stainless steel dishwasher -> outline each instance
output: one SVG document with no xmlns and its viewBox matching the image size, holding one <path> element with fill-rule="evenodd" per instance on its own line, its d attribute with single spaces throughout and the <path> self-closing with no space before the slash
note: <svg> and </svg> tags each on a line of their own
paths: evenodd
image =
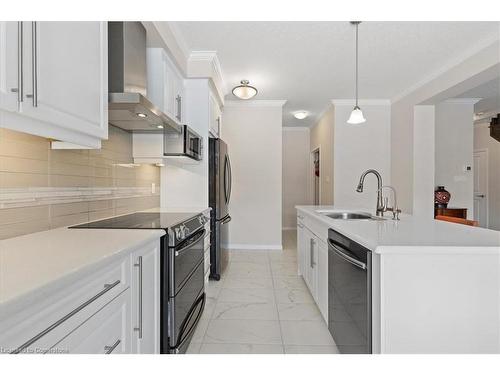
<svg viewBox="0 0 500 375">
<path fill-rule="evenodd" d="M 372 295 L 371 270 L 372 252 L 343 235 L 329 228 L 328 275 L 328 308 L 329 312 L 328 327 L 340 352 L 348 354 L 365 354 L 372 353 Z"/>
</svg>

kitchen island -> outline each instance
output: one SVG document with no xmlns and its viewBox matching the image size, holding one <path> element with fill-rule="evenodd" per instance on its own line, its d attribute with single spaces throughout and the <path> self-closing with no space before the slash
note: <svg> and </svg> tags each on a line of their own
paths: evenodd
<svg viewBox="0 0 500 375">
<path fill-rule="evenodd" d="M 388 217 L 381 220 L 341 220 L 328 218 L 327 213 L 347 210 L 331 206 L 297 206 L 299 263 L 298 273 L 303 276 L 327 322 L 332 323 L 329 316 L 336 306 L 329 306 L 329 293 L 334 275 L 328 265 L 331 255 L 328 244 L 328 230 L 330 229 L 367 249 L 371 252 L 371 272 L 370 277 L 371 353 L 500 353 L 500 233 L 496 231 L 404 215 L 397 222 Z M 372 210 L 354 210 L 368 212 Z"/>
</svg>

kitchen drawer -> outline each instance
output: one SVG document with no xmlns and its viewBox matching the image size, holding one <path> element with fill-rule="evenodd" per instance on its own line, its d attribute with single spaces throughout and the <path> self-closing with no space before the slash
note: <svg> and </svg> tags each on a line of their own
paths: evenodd
<svg viewBox="0 0 500 375">
<path fill-rule="evenodd" d="M 77 328 L 50 349 L 49 353 L 86 354 L 110 354 L 129 353 L 131 328 L 129 316 L 130 312 L 130 289 L 127 289 L 93 315 Z"/>
<path fill-rule="evenodd" d="M 326 244 L 327 243 L 328 233 L 328 225 L 313 217 L 309 215 L 303 215 L 304 217 L 302 224 L 318 237 L 317 238 Z"/>
<path fill-rule="evenodd" d="M 56 289 L 39 302 L 28 306 L 21 311 L 11 315 L 13 317 L 0 321 L 0 349 L 3 351 L 27 353 L 42 353 L 46 351 L 79 326 L 103 307 L 129 287 L 129 272 L 130 264 L 128 256 L 101 268 L 97 271 L 79 279 L 59 283 L 65 285 Z"/>
</svg>

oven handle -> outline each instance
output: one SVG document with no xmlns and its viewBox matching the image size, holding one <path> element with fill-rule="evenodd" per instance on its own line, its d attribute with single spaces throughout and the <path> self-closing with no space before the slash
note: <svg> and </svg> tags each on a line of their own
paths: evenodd
<svg viewBox="0 0 500 375">
<path fill-rule="evenodd" d="M 200 238 L 203 238 L 206 231 L 207 230 L 203 229 L 190 240 L 188 240 L 189 242 L 186 246 L 182 247 L 179 249 L 175 251 L 175 256 L 179 256 L 183 254 L 186 251 L 190 249 L 197 243 Z"/>
<path fill-rule="evenodd" d="M 196 327 L 203 313 L 206 301 L 206 294 L 202 293 L 198 298 L 191 308 L 186 318 L 181 325 L 180 330 L 179 338 L 174 348 L 173 349 L 180 347 L 183 343 L 185 337 L 189 337 L 192 332 Z M 185 335 L 184 331 L 194 312 L 196 308 L 201 302 L 202 304 L 200 312 L 196 318 L 195 322 L 189 329 Z"/>
<path fill-rule="evenodd" d="M 330 246 L 333 248 L 334 252 L 338 255 L 344 260 L 350 263 L 363 270 L 367 270 L 367 265 L 364 263 L 358 260 L 347 254 L 330 239 L 328 241 Z"/>
</svg>

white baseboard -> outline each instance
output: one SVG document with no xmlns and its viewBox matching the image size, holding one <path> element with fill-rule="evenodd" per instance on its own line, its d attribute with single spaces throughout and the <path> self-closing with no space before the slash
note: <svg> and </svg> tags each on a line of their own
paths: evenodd
<svg viewBox="0 0 500 375">
<path fill-rule="evenodd" d="M 282 245 L 263 245 L 243 244 L 222 244 L 223 249 L 238 250 L 283 250 L 283 249 Z"/>
<path fill-rule="evenodd" d="M 288 231 L 295 230 L 298 228 L 294 227 L 284 227 L 283 226 L 282 231 Z"/>
</svg>

